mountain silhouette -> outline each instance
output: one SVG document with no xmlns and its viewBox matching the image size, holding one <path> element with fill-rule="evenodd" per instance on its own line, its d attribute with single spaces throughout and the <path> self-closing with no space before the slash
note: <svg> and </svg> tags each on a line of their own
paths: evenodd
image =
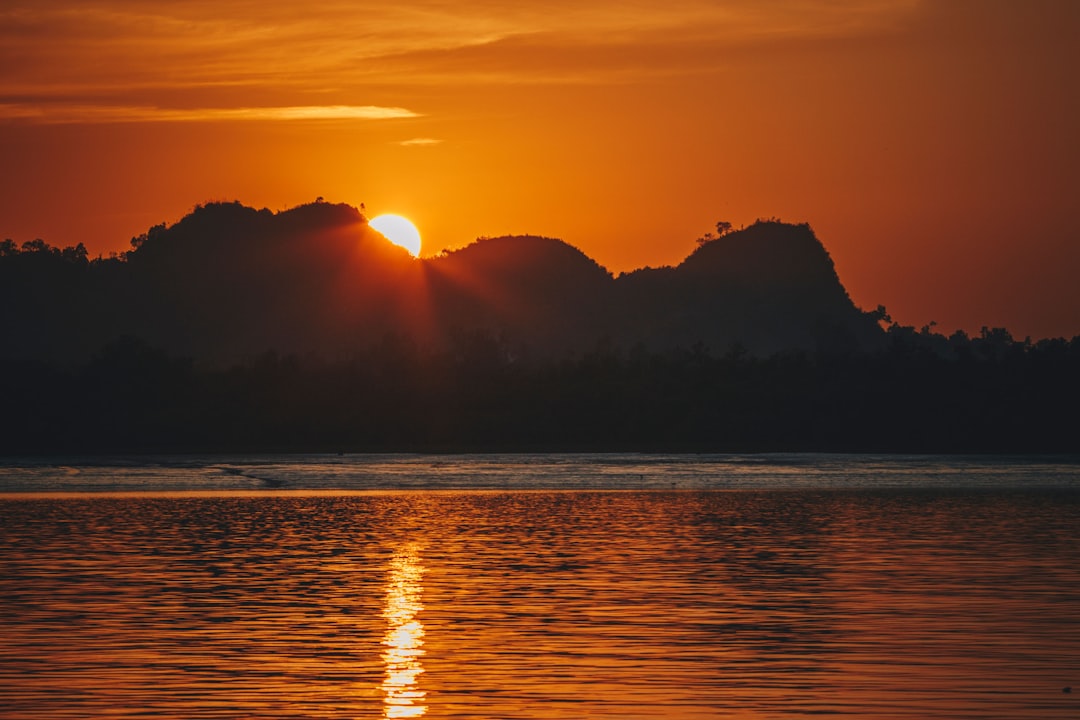
<svg viewBox="0 0 1080 720">
<path fill-rule="evenodd" d="M 559 240 L 532 236 L 513 236 L 479 240 L 462 249 L 426 261 L 433 308 L 438 325 L 450 340 L 482 333 L 498 339 L 505 352 L 521 355 L 557 356 L 591 347 L 604 332 L 604 314 L 610 303 L 612 280 L 610 273 L 577 249 Z"/>
<path fill-rule="evenodd" d="M 480 239 L 462 249 L 418 261 L 371 229 L 361 213 L 348 205 L 317 202 L 276 213 L 228 202 L 202 205 L 172 226 L 159 225 L 132 241 L 133 249 L 122 257 L 89 261 L 83 252 L 58 251 L 43 244 L 5 253 L 0 259 L 4 311 L 0 314 L 6 355 L 71 361 L 86 358 L 117 337 L 135 336 L 170 353 L 212 363 L 236 362 L 268 350 L 339 358 L 379 342 L 388 334 L 404 335 L 425 348 L 451 350 L 479 334 L 493 338 L 502 351 L 512 356 L 554 358 L 587 351 L 601 343 L 660 350 L 703 343 L 716 352 L 736 346 L 757 355 L 779 351 L 866 348 L 881 340 L 878 323 L 851 303 L 824 248 L 807 226 L 764 221 L 703 244 L 678 267 L 640 270 L 617 278 L 579 250 L 559 240 L 532 236 Z"/>
<path fill-rule="evenodd" d="M 765 221 L 706 240 L 678 266 L 642 269 L 616 277 L 583 253 L 560 240 L 531 236 L 484 238 L 452 252 L 419 261 L 370 228 L 361 212 L 351 206 L 318 202 L 276 213 L 227 202 L 202 205 L 174 225 L 149 228 L 124 255 L 90 260 L 83 246 L 58 249 L 39 241 L 0 244 L 0 454 L 218 451 L 645 450 L 745 451 L 1076 452 L 1080 428 L 1074 408 L 1080 401 L 1080 339 L 1015 340 L 1003 327 L 948 336 L 891 323 L 883 307 L 867 313 L 852 304 L 825 249 L 808 226 Z"/>
<path fill-rule="evenodd" d="M 876 321 L 855 307 L 838 279 L 831 259 L 808 225 L 794 225 L 773 221 L 763 221 L 704 243 L 676 268 L 642 269 L 619 278 L 617 306 L 623 319 L 618 336 L 624 342 L 635 337 L 654 349 L 702 342 L 715 352 L 736 347 L 761 356 L 787 350 L 845 350 L 874 348 L 881 338 Z"/>
<path fill-rule="evenodd" d="M 225 362 L 274 348 L 286 352 L 334 352 L 348 349 L 350 335 L 364 330 L 372 333 L 392 327 L 390 316 L 376 327 L 364 326 L 375 308 L 399 288 L 395 280 L 412 271 L 411 256 L 370 229 L 359 211 L 345 205 L 314 203 L 276 214 L 232 204 L 212 204 L 197 209 L 174 226 L 149 235 L 127 257 L 128 281 L 142 300 L 138 318 L 119 308 L 120 334 L 132 334 L 176 353 Z"/>
</svg>

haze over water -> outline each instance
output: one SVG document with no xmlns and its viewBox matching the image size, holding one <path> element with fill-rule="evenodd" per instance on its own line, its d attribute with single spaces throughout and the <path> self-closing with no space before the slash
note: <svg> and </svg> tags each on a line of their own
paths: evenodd
<svg viewBox="0 0 1080 720">
<path fill-rule="evenodd" d="M 1079 715 L 1080 667 L 1080 469 L 1074 461 L 820 456 L 384 456 L 380 457 L 200 458 L 60 464 L 24 461 L 0 469 L 0 718 L 170 717 L 769 718 L 817 714 L 862 717 L 1066 718 Z"/>
</svg>

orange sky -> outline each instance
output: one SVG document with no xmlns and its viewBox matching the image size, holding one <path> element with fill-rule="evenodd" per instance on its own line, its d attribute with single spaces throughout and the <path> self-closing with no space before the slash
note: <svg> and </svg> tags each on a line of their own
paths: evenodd
<svg viewBox="0 0 1080 720">
<path fill-rule="evenodd" d="M 281 210 L 320 197 L 411 217 L 424 235 L 426 254 L 462 245 L 481 235 L 532 233 L 563 238 L 615 272 L 681 261 L 718 219 L 740 224 L 770 216 L 814 226 L 856 302 L 867 309 L 884 303 L 897 321 L 918 326 L 936 320 L 942 330 L 1004 325 L 1018 336 L 1080 335 L 1080 222 L 1074 216 L 1080 202 L 1080 3 L 1073 0 L 672 0 L 653 2 L 499 0 L 299 3 L 276 0 L 6 0 L 0 7 L 0 237 L 68 245 L 83 241 L 93 254 L 126 250 L 129 238 L 160 222 L 175 222 L 199 202 L 233 200 Z"/>
</svg>

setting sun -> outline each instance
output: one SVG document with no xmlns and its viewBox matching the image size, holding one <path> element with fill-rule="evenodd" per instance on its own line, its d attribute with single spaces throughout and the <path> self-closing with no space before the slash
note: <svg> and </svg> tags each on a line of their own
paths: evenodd
<svg viewBox="0 0 1080 720">
<path fill-rule="evenodd" d="M 411 221 L 404 217 L 394 214 L 384 214 L 376 217 L 370 221 L 369 225 L 393 243 L 408 250 L 414 256 L 418 256 L 421 248 L 421 239 L 419 231 Z"/>
</svg>

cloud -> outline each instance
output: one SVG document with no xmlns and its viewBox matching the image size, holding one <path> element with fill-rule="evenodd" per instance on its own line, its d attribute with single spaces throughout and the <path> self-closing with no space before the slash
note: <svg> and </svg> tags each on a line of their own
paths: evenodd
<svg viewBox="0 0 1080 720">
<path fill-rule="evenodd" d="M 420 137 L 418 138 L 414 138 L 397 143 L 403 146 L 430 146 L 442 143 L 442 140 L 433 138 Z"/>
<path fill-rule="evenodd" d="M 519 0 L 481 0 L 465 4 L 443 0 L 405 0 L 390 4 L 368 0 L 327 0 L 313 7 L 286 0 L 236 0 L 163 0 L 151 4 L 130 0 L 14 0 L 0 11 L 0 97 L 35 95 L 57 97 L 74 90 L 123 95 L 135 89 L 164 91 L 196 87 L 271 87 L 301 91 L 329 91 L 368 85 L 397 86 L 437 81 L 518 82 L 571 80 L 589 68 L 594 51 L 611 58 L 613 49 L 629 64 L 658 66 L 658 72 L 695 72 L 693 61 L 684 65 L 678 49 L 687 43 L 716 50 L 733 44 L 866 34 L 903 22 L 923 6 L 921 0 L 776 0 L 765 4 L 755 0 L 669 0 L 661 4 L 639 0 Z M 443 53 L 493 46 L 530 49 L 528 55 L 510 55 L 506 64 L 484 65 L 465 77 L 434 62 Z M 635 59 L 634 47 L 655 49 L 655 57 Z M 581 62 L 569 69 L 559 53 L 567 50 Z"/>
<path fill-rule="evenodd" d="M 47 124 L 85 123 L 168 122 L 245 121 L 360 120 L 397 119 L 419 117 L 418 113 L 398 107 L 336 105 L 322 106 L 253 107 L 229 108 L 202 108 L 186 109 L 133 106 L 0 103 L 0 119 L 22 120 Z"/>
</svg>

